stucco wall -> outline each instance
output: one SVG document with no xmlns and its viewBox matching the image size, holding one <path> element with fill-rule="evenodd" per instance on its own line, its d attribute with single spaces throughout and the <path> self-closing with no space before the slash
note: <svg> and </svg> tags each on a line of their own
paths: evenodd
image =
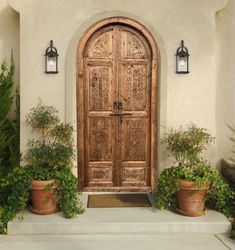
<svg viewBox="0 0 235 250">
<path fill-rule="evenodd" d="M 31 107 L 35 105 L 40 97 L 45 104 L 54 105 L 59 111 L 62 120 L 76 124 L 76 101 L 75 97 L 76 75 L 76 50 L 79 39 L 86 29 L 97 21 L 109 16 L 124 16 L 133 18 L 147 27 L 155 38 L 160 52 L 159 89 L 160 105 L 159 112 L 160 120 L 159 128 L 162 135 L 168 126 L 177 126 L 192 122 L 209 129 L 212 134 L 216 136 L 216 97 L 215 60 L 215 41 L 216 35 L 215 12 L 224 6 L 227 0 L 157 0 L 85 0 L 27 0 L 9 0 L 10 5 L 20 13 L 21 19 L 21 27 L 20 31 L 21 39 L 20 49 L 21 55 L 21 150 L 25 149 L 27 140 L 30 136 L 30 129 L 25 126 L 25 115 Z M 190 56 L 190 74 L 186 75 L 175 74 L 175 52 L 182 38 L 189 50 Z M 44 52 L 52 38 L 59 54 L 59 75 L 48 75 L 44 73 Z M 216 147 L 214 144 L 207 153 L 208 158 L 215 164 L 218 160 Z M 160 146 L 160 170 L 166 166 L 166 155 Z"/>
<path fill-rule="evenodd" d="M 9 64 L 10 60 L 11 54 L 11 49 L 13 52 L 13 57 L 15 65 L 15 69 L 14 80 L 16 85 L 18 85 L 20 81 L 20 75 L 19 77 L 20 67 L 20 46 L 19 25 L 19 14 L 11 8 L 9 6 L 7 0 L 1 0 L 0 3 L 0 62 L 1 62 L 6 59 Z"/>
<path fill-rule="evenodd" d="M 216 115 L 217 137 L 218 157 L 220 158 L 231 157 L 232 155 L 231 151 L 234 150 L 230 141 L 228 137 L 232 134 L 231 133 L 226 125 L 231 124 L 235 125 L 235 65 L 234 61 L 235 57 L 235 0 L 230 0 L 227 6 L 222 10 L 217 12 L 216 18 L 217 30 L 217 47 L 216 74 L 217 81 L 216 104 Z"/>
</svg>

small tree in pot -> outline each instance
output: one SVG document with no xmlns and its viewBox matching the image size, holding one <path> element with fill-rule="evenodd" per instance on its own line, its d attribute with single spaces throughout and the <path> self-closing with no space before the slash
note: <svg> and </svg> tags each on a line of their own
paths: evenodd
<svg viewBox="0 0 235 250">
<path fill-rule="evenodd" d="M 167 149 L 176 162 L 175 166 L 164 170 L 161 175 L 158 184 L 158 189 L 156 195 L 156 202 L 157 208 L 163 209 L 164 208 L 174 207 L 182 214 L 188 216 L 198 216 L 204 213 L 205 205 L 205 195 L 211 206 L 229 216 L 229 208 L 228 204 L 232 195 L 228 185 L 220 178 L 218 171 L 210 166 L 203 158 L 201 154 L 215 138 L 210 135 L 207 130 L 203 128 L 199 128 L 193 124 L 177 129 L 171 129 L 160 142 L 167 144 Z"/>
<path fill-rule="evenodd" d="M 26 118 L 27 123 L 35 130 L 39 131 L 39 139 L 33 139 L 28 141 L 28 149 L 26 153 L 25 158 L 28 164 L 28 168 L 33 178 L 32 187 L 32 201 L 33 205 L 32 212 L 40 214 L 49 214 L 55 212 L 57 208 L 61 209 L 66 217 L 72 217 L 76 214 L 84 212 L 77 196 L 77 183 L 76 178 L 72 173 L 71 169 L 74 156 L 74 147 L 72 135 L 73 129 L 71 125 L 62 123 L 59 122 L 58 111 L 52 106 L 42 105 L 40 102 L 36 107 L 32 108 Z"/>
</svg>

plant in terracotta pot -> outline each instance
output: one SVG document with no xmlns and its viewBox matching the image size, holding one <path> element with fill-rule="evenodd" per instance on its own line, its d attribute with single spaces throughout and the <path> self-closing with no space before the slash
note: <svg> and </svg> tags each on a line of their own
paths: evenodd
<svg viewBox="0 0 235 250">
<path fill-rule="evenodd" d="M 235 188 L 235 158 L 233 157 L 229 157 L 231 158 L 223 158 L 221 162 L 221 171 L 223 175 L 229 183 L 233 188 L 234 190 Z M 233 155 L 235 153 L 234 149 L 235 143 L 235 126 L 233 125 L 228 125 L 228 127 L 230 131 L 230 135 L 229 137 L 233 147 L 232 151 Z"/>
<path fill-rule="evenodd" d="M 216 139 L 210 135 L 206 129 L 200 128 L 193 124 L 190 125 L 176 129 L 171 129 L 165 135 L 161 142 L 165 144 L 170 155 L 175 161 L 175 165 L 164 170 L 159 178 L 158 189 L 156 195 L 156 206 L 161 209 L 168 208 L 174 208 L 183 215 L 190 216 L 199 216 L 203 214 L 205 209 L 205 199 L 210 206 L 228 216 L 230 212 L 229 209 L 229 203 L 232 196 L 232 192 L 227 184 L 221 178 L 217 170 L 213 168 L 205 161 L 201 155 L 208 145 Z"/>
<path fill-rule="evenodd" d="M 62 210 L 65 217 L 71 217 L 84 211 L 78 199 L 77 184 L 76 178 L 72 173 L 71 169 L 74 156 L 74 147 L 72 134 L 73 130 L 72 126 L 69 124 L 60 123 L 57 110 L 52 106 L 47 106 L 39 103 L 36 107 L 32 108 L 26 118 L 27 123 L 32 127 L 32 129 L 39 132 L 38 138 L 29 140 L 25 159 L 28 164 L 28 168 L 33 179 L 32 184 L 32 212 L 39 214 L 47 214 L 54 213 L 58 209 Z"/>
</svg>

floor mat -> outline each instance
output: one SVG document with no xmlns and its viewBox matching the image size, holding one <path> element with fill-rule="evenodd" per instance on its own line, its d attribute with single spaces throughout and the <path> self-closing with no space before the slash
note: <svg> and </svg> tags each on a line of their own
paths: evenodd
<svg viewBox="0 0 235 250">
<path fill-rule="evenodd" d="M 147 194 L 103 194 L 99 195 L 89 195 L 88 198 L 88 203 L 87 207 L 90 208 L 102 208 L 121 207 L 151 207 L 151 204 L 148 198 Z"/>
</svg>

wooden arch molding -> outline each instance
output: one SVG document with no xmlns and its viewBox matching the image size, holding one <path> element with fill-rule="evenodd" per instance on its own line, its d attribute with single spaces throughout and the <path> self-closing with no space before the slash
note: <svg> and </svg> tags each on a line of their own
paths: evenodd
<svg viewBox="0 0 235 250">
<path fill-rule="evenodd" d="M 156 191 L 157 169 L 157 147 L 158 135 L 157 131 L 158 117 L 158 83 L 157 81 L 158 77 L 157 73 L 158 63 L 158 49 L 155 40 L 149 30 L 144 26 L 138 22 L 130 18 L 124 17 L 110 17 L 99 21 L 94 24 L 86 30 L 80 39 L 77 50 L 77 78 L 76 82 L 77 108 L 77 150 L 78 160 L 77 164 L 78 168 L 78 182 L 80 190 L 84 190 L 85 180 L 85 141 L 86 139 L 84 133 L 84 78 L 85 80 L 84 71 L 84 51 L 86 47 L 88 41 L 95 32 L 107 26 L 114 24 L 118 24 L 128 26 L 134 29 L 138 32 L 143 35 L 149 44 L 151 51 L 151 71 L 150 80 L 151 88 L 150 97 L 151 99 L 150 104 L 150 108 L 151 116 L 150 121 L 151 127 L 150 125 L 151 136 L 150 141 L 151 145 L 150 154 L 150 186 L 148 190 L 142 190 L 145 191 Z M 121 190 L 114 190 L 117 191 L 123 191 Z"/>
</svg>

